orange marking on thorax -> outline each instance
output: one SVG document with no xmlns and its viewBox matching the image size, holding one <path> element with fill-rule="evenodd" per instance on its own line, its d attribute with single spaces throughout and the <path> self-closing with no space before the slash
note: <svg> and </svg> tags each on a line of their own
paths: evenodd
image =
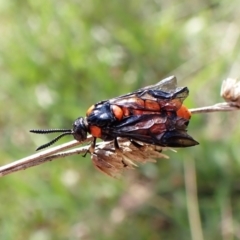
<svg viewBox="0 0 240 240">
<path fill-rule="evenodd" d="M 89 129 L 89 131 L 92 135 L 93 136 L 97 138 L 101 138 L 101 128 L 100 128 L 96 126 L 90 126 Z"/>
<path fill-rule="evenodd" d="M 86 115 L 87 116 L 89 116 L 93 110 L 95 106 L 96 105 L 93 105 L 87 110 Z"/>
</svg>

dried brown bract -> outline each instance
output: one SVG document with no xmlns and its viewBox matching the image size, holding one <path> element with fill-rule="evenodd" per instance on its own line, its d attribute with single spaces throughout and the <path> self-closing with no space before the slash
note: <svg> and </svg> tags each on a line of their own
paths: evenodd
<svg viewBox="0 0 240 240">
<path fill-rule="evenodd" d="M 137 163 L 156 162 L 156 158 L 168 158 L 168 156 L 162 153 L 163 150 L 170 149 L 158 146 L 140 143 L 136 144 L 138 145 L 132 143 L 128 140 L 122 139 L 118 139 L 119 144 L 121 149 L 115 149 L 112 142 L 103 142 L 95 148 L 94 152 L 91 156 L 91 158 L 95 167 L 102 172 L 112 177 L 116 177 L 120 175 L 124 169 L 133 169 L 137 167 Z"/>
<path fill-rule="evenodd" d="M 221 89 L 221 95 L 225 100 L 227 102 L 231 102 L 235 103 L 239 108 L 240 106 L 240 82 L 236 79 L 231 78 L 227 78 L 227 79 L 223 81 Z"/>
</svg>

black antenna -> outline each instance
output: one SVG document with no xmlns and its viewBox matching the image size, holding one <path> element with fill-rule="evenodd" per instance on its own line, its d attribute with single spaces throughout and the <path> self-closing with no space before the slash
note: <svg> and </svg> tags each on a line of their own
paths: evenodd
<svg viewBox="0 0 240 240">
<path fill-rule="evenodd" d="M 73 133 L 71 129 L 50 129 L 48 130 L 30 130 L 30 132 L 38 134 L 42 134 L 57 133 L 61 132 L 62 134 L 58 136 L 51 141 L 43 145 L 42 145 L 35 150 L 37 151 L 43 149 L 47 147 L 48 147 L 56 142 L 61 138 L 64 136 L 68 135 L 72 135 L 72 133 Z"/>
<path fill-rule="evenodd" d="M 53 129 L 41 130 L 37 130 L 33 129 L 35 130 L 30 130 L 30 132 L 38 134 L 46 134 L 53 133 L 57 133 L 62 132 L 60 133 L 72 132 L 72 130 L 70 129 Z"/>
</svg>

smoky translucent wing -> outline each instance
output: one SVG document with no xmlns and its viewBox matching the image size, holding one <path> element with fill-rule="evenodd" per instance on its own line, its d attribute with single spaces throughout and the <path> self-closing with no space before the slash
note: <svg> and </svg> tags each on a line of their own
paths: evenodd
<svg viewBox="0 0 240 240">
<path fill-rule="evenodd" d="M 172 92 L 170 91 L 174 92 L 177 88 L 177 80 L 175 76 L 172 76 L 168 77 L 160 81 L 156 84 L 147 86 L 140 89 L 135 92 L 140 91 L 141 91 L 149 89 L 160 90 L 167 92 Z"/>
<path fill-rule="evenodd" d="M 131 93 L 124 95 L 108 100 L 109 104 L 114 104 L 122 107 L 134 109 L 154 111 L 158 112 L 162 109 L 168 111 L 177 111 L 181 107 L 182 103 L 187 96 L 189 92 L 187 87 L 177 87 L 177 83 L 176 79 L 173 75 L 172 77 L 167 78 L 154 85 L 148 86 L 140 89 Z"/>
<path fill-rule="evenodd" d="M 198 144 L 190 135 L 188 135 L 186 130 L 187 124 L 187 120 L 176 116 L 174 114 L 169 116 L 167 113 L 161 113 L 163 114 L 138 115 L 129 117 L 123 120 L 118 124 L 102 129 L 103 138 L 108 139 L 112 139 L 117 137 L 121 137 L 156 145 L 162 146 L 175 147 L 189 147 Z"/>
</svg>

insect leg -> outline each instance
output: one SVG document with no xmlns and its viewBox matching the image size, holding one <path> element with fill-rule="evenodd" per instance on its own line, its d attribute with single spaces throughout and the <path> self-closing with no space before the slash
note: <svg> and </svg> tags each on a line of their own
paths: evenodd
<svg viewBox="0 0 240 240">
<path fill-rule="evenodd" d="M 115 150 L 119 150 L 120 148 L 119 144 L 118 143 L 117 138 L 114 138 L 114 144 Z"/>
<path fill-rule="evenodd" d="M 137 148 L 139 149 L 143 146 L 134 140 L 130 139 L 130 142 Z"/>
<path fill-rule="evenodd" d="M 86 157 L 87 153 L 91 153 L 90 154 L 94 153 L 94 151 L 96 144 L 96 139 L 95 136 L 88 150 L 84 153 L 83 157 Z"/>
</svg>

